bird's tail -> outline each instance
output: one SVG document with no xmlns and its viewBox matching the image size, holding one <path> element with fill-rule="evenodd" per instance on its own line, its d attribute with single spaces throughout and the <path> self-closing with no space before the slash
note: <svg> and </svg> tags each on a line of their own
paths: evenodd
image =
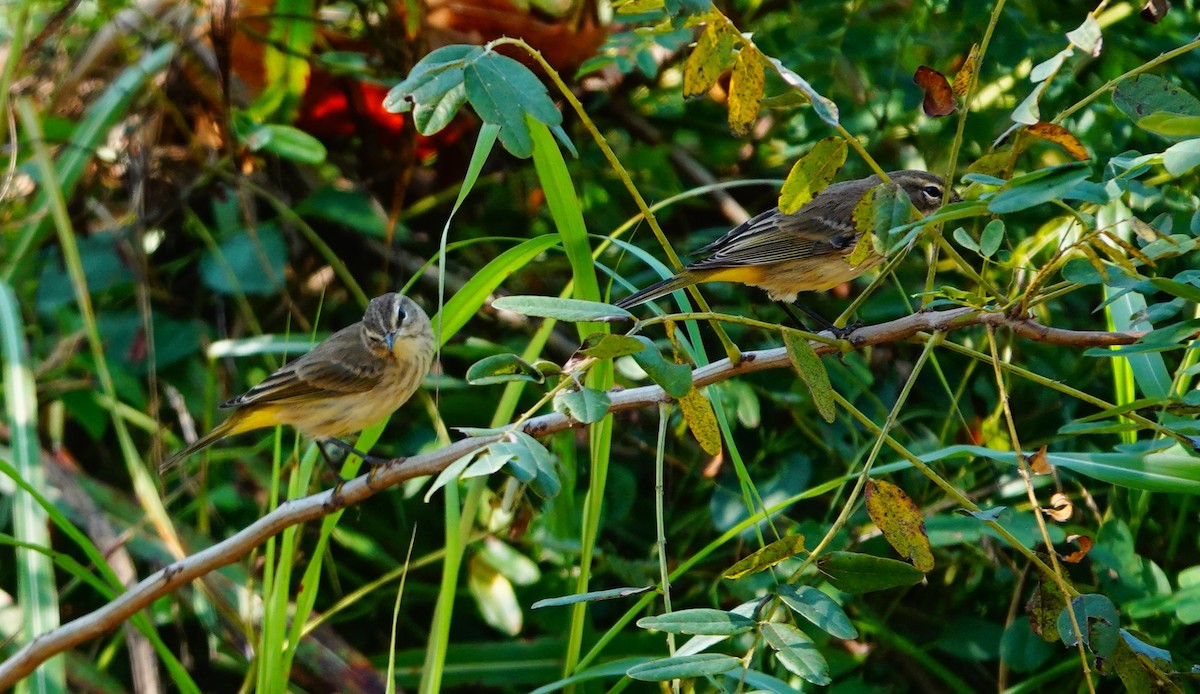
<svg viewBox="0 0 1200 694">
<path fill-rule="evenodd" d="M 242 418 L 238 416 L 242 411 L 239 411 L 217 426 L 211 431 L 182 450 L 174 454 L 162 462 L 159 467 L 160 474 L 179 464 L 185 458 L 215 443 L 219 440 L 235 432 L 235 428 Z"/>
<path fill-rule="evenodd" d="M 615 305 L 621 308 L 627 309 L 658 298 L 680 289 L 693 285 L 700 281 L 696 274 L 690 271 L 684 271 L 677 275 L 657 282 L 618 301 Z"/>
</svg>

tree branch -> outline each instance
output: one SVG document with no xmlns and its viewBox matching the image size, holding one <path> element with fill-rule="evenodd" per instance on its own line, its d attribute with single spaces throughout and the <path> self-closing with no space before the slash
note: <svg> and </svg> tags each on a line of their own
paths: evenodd
<svg viewBox="0 0 1200 694">
<path fill-rule="evenodd" d="M 461 457 L 501 440 L 501 435 L 470 437 L 428 454 L 395 460 L 379 469 L 372 480 L 366 474 L 346 483 L 336 497 L 330 490 L 287 502 L 233 536 L 155 572 L 106 605 L 37 637 L 0 665 L 0 691 L 11 687 L 50 657 L 114 629 L 155 600 L 204 575 L 243 558 L 269 538 L 291 526 L 320 518 L 346 506 L 356 504 L 379 492 L 413 478 L 436 474 Z M 1026 339 L 1052 344 L 1072 346 L 1110 346 L 1131 344 L 1145 333 L 1135 332 L 1078 331 L 1049 327 L 1030 320 L 969 308 L 959 308 L 942 311 L 917 313 L 886 323 L 860 328 L 847 339 L 856 347 L 899 341 L 924 332 L 945 332 L 977 325 L 1005 326 Z M 723 381 L 742 374 L 770 369 L 790 368 L 791 364 L 784 347 L 745 353 L 737 366 L 726 359 L 693 370 L 693 379 L 697 388 Z M 653 385 L 610 392 L 610 413 L 643 407 L 670 399 L 661 388 Z M 538 438 L 581 424 L 563 414 L 555 413 L 528 419 L 522 430 Z M 838 352 L 837 346 L 813 342 L 818 355 Z"/>
</svg>

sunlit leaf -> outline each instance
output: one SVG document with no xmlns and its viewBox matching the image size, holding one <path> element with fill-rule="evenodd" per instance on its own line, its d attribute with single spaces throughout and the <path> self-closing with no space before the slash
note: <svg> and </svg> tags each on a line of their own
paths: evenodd
<svg viewBox="0 0 1200 694">
<path fill-rule="evenodd" d="M 737 55 L 731 77 L 728 97 L 729 121 L 730 129 L 735 136 L 742 136 L 748 133 L 757 119 L 764 91 L 764 73 L 765 63 L 761 54 L 758 50 L 750 46 L 743 46 Z"/>
<path fill-rule="evenodd" d="M 973 44 L 971 49 L 967 57 L 962 66 L 955 75 L 952 85 L 952 90 L 955 96 L 961 99 L 965 98 L 971 81 L 977 71 L 979 51 L 980 49 L 978 44 Z"/>
<path fill-rule="evenodd" d="M 783 214 L 792 214 L 809 202 L 815 195 L 828 186 L 845 162 L 848 149 L 845 141 L 840 138 L 831 137 L 820 140 L 803 156 L 793 166 L 782 187 L 778 207 Z"/>
<path fill-rule="evenodd" d="M 728 63 L 737 35 L 726 22 L 719 20 L 709 23 L 699 38 L 695 47 L 685 63 L 683 89 L 683 97 L 688 98 L 706 94 L 712 87 Z"/>
<path fill-rule="evenodd" d="M 805 551 L 803 535 L 788 535 L 767 545 L 738 561 L 724 573 L 724 578 L 735 579 L 762 571 Z"/>
<path fill-rule="evenodd" d="M 1043 121 L 1039 121 L 1028 127 L 1028 132 L 1038 137 L 1055 143 L 1061 146 L 1074 158 L 1081 161 L 1087 160 L 1089 156 L 1082 143 L 1068 130 L 1063 126 Z"/>
<path fill-rule="evenodd" d="M 709 400 L 697 389 L 693 388 L 678 400 L 682 412 L 689 429 L 700 445 L 703 450 L 711 455 L 721 454 L 723 447 L 721 433 L 715 413 Z"/>
<path fill-rule="evenodd" d="M 915 503 L 897 486 L 882 480 L 868 479 L 865 500 L 868 513 L 888 542 L 900 555 L 912 562 L 914 567 L 925 573 L 934 570 L 934 560 L 922 513 Z"/>
</svg>

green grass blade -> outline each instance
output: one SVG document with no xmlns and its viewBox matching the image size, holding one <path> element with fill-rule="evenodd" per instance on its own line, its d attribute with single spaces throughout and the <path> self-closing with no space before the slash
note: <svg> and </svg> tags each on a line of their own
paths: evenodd
<svg viewBox="0 0 1200 694">
<path fill-rule="evenodd" d="M 0 354 L 3 360 L 3 384 L 7 422 L 11 432 L 13 463 L 19 476 L 45 494 L 47 485 L 39 454 L 40 450 L 36 429 L 37 413 L 37 395 L 25 340 L 25 331 L 15 293 L 7 283 L 0 282 Z M 17 552 L 17 599 L 21 614 L 25 642 L 60 625 L 53 561 L 43 553 L 25 550 Z M 13 528 L 16 541 L 49 550 L 51 546 L 45 512 L 29 494 L 16 494 L 13 501 Z M 65 658 L 60 655 L 48 660 L 19 690 L 42 692 L 65 692 Z"/>
</svg>

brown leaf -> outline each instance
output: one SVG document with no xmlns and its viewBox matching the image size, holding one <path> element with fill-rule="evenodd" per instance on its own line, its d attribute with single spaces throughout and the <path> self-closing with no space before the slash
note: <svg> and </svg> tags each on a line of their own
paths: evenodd
<svg viewBox="0 0 1200 694">
<path fill-rule="evenodd" d="M 921 511 L 913 501 L 897 486 L 885 481 L 868 480 L 866 488 L 866 506 L 870 517 L 880 529 L 885 538 L 898 553 L 912 562 L 913 566 L 926 574 L 934 569 L 934 558 Z"/>
<path fill-rule="evenodd" d="M 978 66 L 979 44 L 974 44 L 962 66 L 956 74 L 952 86 L 952 90 L 955 96 L 962 100 L 965 97 Z"/>
<path fill-rule="evenodd" d="M 1169 0 L 1147 0 L 1144 4 L 1139 16 L 1142 20 L 1156 25 L 1167 13 L 1170 9 L 1171 5 Z"/>
<path fill-rule="evenodd" d="M 1067 537 L 1067 541 L 1075 543 L 1080 549 L 1067 555 L 1062 556 L 1063 562 L 1078 564 L 1087 556 L 1095 543 L 1091 538 L 1081 535 L 1072 535 Z"/>
<path fill-rule="evenodd" d="M 942 117 L 953 113 L 957 106 L 955 96 L 947 79 L 939 72 L 929 67 L 922 65 L 917 70 L 912 79 L 924 92 L 923 109 L 925 114 L 930 117 Z"/>
<path fill-rule="evenodd" d="M 1034 475 L 1047 475 L 1052 473 L 1053 469 L 1048 460 L 1046 453 L 1048 448 L 1044 445 L 1037 451 L 1025 458 L 1030 467 Z"/>
<path fill-rule="evenodd" d="M 1043 514 L 1060 523 L 1065 522 L 1070 519 L 1073 514 L 1073 504 L 1065 494 L 1058 492 L 1051 497 L 1050 507 L 1041 509 Z"/>
<path fill-rule="evenodd" d="M 1081 142 L 1071 132 L 1061 125 L 1045 122 L 1038 122 L 1028 127 L 1028 132 L 1036 137 L 1053 142 L 1061 146 L 1069 154 L 1076 159 L 1082 161 L 1089 159 L 1089 155 Z"/>
</svg>

